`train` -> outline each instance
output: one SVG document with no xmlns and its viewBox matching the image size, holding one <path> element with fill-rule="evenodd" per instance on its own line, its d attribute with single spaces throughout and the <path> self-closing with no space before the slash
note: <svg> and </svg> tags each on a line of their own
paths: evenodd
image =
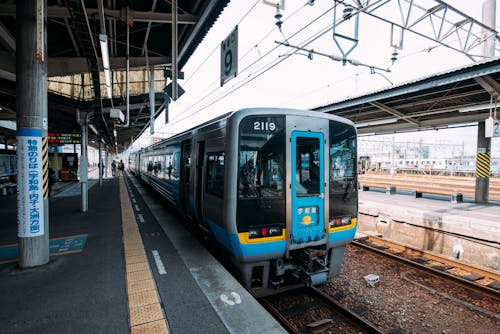
<svg viewBox="0 0 500 334">
<path fill-rule="evenodd" d="M 318 285 L 338 275 L 341 269 L 346 247 L 353 239 L 356 231 L 358 207 L 357 172 L 357 129 L 351 121 L 337 116 L 313 111 L 276 108 L 249 108 L 231 112 L 179 134 L 129 154 L 128 170 L 150 186 L 172 204 L 187 226 L 216 242 L 228 254 L 237 277 L 242 285 L 256 298 L 299 287 Z"/>
</svg>

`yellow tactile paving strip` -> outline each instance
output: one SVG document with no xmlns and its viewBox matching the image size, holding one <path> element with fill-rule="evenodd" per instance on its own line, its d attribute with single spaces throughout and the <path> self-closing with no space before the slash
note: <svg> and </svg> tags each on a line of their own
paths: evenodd
<svg viewBox="0 0 500 334">
<path fill-rule="evenodd" d="M 153 333 L 163 334 L 164 333 L 169 334 L 167 324 L 161 307 L 159 298 L 142 242 L 133 211 L 123 177 L 119 177 L 122 220 L 123 238 L 125 258 L 130 325 L 132 334 Z"/>
</svg>

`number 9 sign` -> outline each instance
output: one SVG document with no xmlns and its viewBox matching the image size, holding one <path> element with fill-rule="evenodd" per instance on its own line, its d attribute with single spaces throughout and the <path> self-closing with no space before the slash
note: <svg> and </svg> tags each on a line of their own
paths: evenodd
<svg viewBox="0 0 500 334">
<path fill-rule="evenodd" d="M 237 75 L 238 48 L 238 26 L 236 26 L 226 39 L 222 41 L 221 46 L 221 86 L 228 81 Z"/>
</svg>

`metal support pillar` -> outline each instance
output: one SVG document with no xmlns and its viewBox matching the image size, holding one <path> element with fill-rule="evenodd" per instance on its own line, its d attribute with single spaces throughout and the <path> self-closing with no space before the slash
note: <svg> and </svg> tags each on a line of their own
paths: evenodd
<svg viewBox="0 0 500 334">
<path fill-rule="evenodd" d="M 107 179 L 108 173 L 108 168 L 109 158 L 109 154 L 107 151 L 105 155 L 104 168 L 104 175 Z"/>
<path fill-rule="evenodd" d="M 178 97 L 178 65 L 177 61 L 178 55 L 178 28 L 177 24 L 178 18 L 178 13 L 177 0 L 172 0 L 171 4 L 172 8 L 172 67 L 172 97 L 171 95 L 172 100 L 176 101 Z"/>
<path fill-rule="evenodd" d="M 98 162 L 99 170 L 98 168 L 99 178 L 99 187 L 102 187 L 102 179 L 104 168 L 105 167 L 101 164 L 103 163 L 102 158 L 102 146 L 101 142 L 99 142 L 98 147 Z"/>
<path fill-rule="evenodd" d="M 58 180 L 59 178 L 59 171 L 58 154 L 58 147 L 57 143 L 54 147 L 53 162 L 54 172 L 57 178 Z"/>
<path fill-rule="evenodd" d="M 154 123 L 155 117 L 154 119 L 155 109 L 155 96 L 154 75 L 154 65 L 149 68 L 149 94 L 150 114 L 150 135 L 153 135 L 155 130 L 154 127 Z"/>
<path fill-rule="evenodd" d="M 24 268 L 42 265 L 49 262 L 49 231 L 48 164 L 47 125 L 48 121 L 47 88 L 46 36 L 47 12 L 46 0 L 18 1 L 16 9 L 16 35 L 23 38 L 16 38 L 16 68 L 17 78 L 16 82 L 17 100 L 17 158 L 18 180 L 17 209 L 17 218 L 19 245 L 19 267 Z"/>
<path fill-rule="evenodd" d="M 81 147 L 80 170 L 81 197 L 81 208 L 82 212 L 88 212 L 88 158 L 87 154 L 88 140 L 88 120 L 86 115 L 82 120 L 81 129 L 82 132 L 81 137 Z"/>
</svg>

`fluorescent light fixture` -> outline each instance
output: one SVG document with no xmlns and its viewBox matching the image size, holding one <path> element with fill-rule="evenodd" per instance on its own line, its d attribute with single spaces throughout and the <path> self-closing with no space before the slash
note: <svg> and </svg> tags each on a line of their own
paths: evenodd
<svg viewBox="0 0 500 334">
<path fill-rule="evenodd" d="M 355 125 L 357 128 L 371 126 L 381 125 L 385 124 L 396 123 L 398 120 L 398 118 L 390 118 L 388 119 L 384 119 L 369 121 L 368 122 L 356 123 Z"/>
<path fill-rule="evenodd" d="M 89 124 L 89 128 L 97 135 L 98 135 L 98 131 L 97 130 L 93 124 Z"/>
<path fill-rule="evenodd" d="M 105 76 L 105 80 L 106 86 L 107 87 L 111 88 L 111 73 L 110 69 L 105 69 L 104 72 Z"/>
<path fill-rule="evenodd" d="M 467 112 L 482 110 L 486 109 L 490 109 L 490 103 L 485 103 L 483 104 L 479 104 L 462 107 L 458 108 L 458 112 L 464 113 Z"/>
<path fill-rule="evenodd" d="M 100 34 L 99 36 L 101 51 L 103 65 L 104 69 L 110 69 L 109 59 L 108 46 L 108 39 L 106 34 Z"/>
<path fill-rule="evenodd" d="M 111 75 L 110 64 L 108 48 L 108 39 L 107 35 L 103 34 L 100 34 L 99 37 L 103 65 L 105 77 L 105 84 L 107 92 L 107 94 L 110 99 L 112 98 L 111 79 Z"/>
</svg>

